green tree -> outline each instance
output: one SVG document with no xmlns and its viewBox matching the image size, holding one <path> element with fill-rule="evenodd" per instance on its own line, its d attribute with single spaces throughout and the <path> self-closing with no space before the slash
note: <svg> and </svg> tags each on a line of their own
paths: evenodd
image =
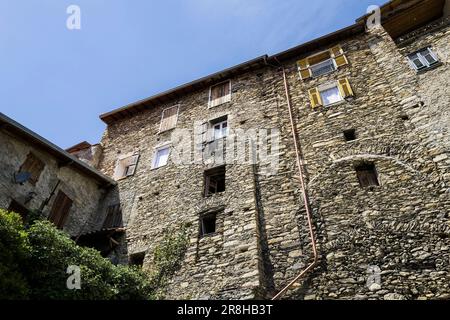
<svg viewBox="0 0 450 320">
<path fill-rule="evenodd" d="M 29 289 L 27 282 L 21 270 L 22 267 L 29 257 L 30 251 L 30 247 L 28 241 L 27 234 L 24 230 L 20 215 L 14 214 L 10 214 L 0 209 L 0 299 L 24 299 L 28 297 Z"/>
<path fill-rule="evenodd" d="M 0 299 L 47 299 L 71 300 L 75 299 L 92 300 L 139 300 L 161 298 L 164 289 L 170 278 L 180 266 L 187 246 L 186 226 L 176 230 L 167 231 L 164 238 L 156 247 L 151 271 L 149 275 L 139 268 L 135 267 L 113 265 L 109 260 L 102 257 L 99 252 L 93 249 L 78 246 L 68 235 L 58 229 L 51 223 L 45 220 L 36 219 L 29 223 L 25 228 L 19 215 L 0 210 Z M 70 275 L 66 272 L 69 266 L 76 266 L 80 268 L 81 290 L 71 290 L 67 288 L 67 281 Z"/>
</svg>

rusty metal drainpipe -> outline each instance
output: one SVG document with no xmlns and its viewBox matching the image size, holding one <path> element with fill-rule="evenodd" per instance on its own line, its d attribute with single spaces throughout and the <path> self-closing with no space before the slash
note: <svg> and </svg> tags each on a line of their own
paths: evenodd
<svg viewBox="0 0 450 320">
<path fill-rule="evenodd" d="M 304 204 L 305 204 L 306 213 L 312 248 L 313 250 L 313 262 L 308 266 L 285 287 L 277 294 L 271 300 L 277 300 L 288 290 L 305 274 L 316 266 L 318 262 L 318 256 L 312 222 L 312 218 L 303 175 L 303 169 L 300 157 L 298 140 L 296 134 L 291 103 L 288 86 L 288 83 L 285 69 L 283 65 L 277 60 L 277 61 L 282 69 L 285 92 L 289 113 L 292 133 L 296 155 L 296 160 L 298 168 L 299 174 L 299 179 L 301 186 Z"/>
</svg>

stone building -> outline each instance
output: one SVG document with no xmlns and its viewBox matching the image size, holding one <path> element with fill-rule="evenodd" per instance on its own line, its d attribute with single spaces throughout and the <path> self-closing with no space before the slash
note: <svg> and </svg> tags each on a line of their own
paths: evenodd
<svg viewBox="0 0 450 320">
<path fill-rule="evenodd" d="M 96 221 L 97 213 L 103 210 L 104 199 L 117 184 L 114 180 L 104 175 L 43 138 L 4 115 L 0 112 L 0 183 L 1 187 L 0 198 L 0 208 L 8 209 L 20 213 L 25 219 L 31 211 L 40 211 L 60 228 L 73 237 L 99 229 L 98 222 Z"/>
<path fill-rule="evenodd" d="M 263 56 L 102 115 L 107 128 L 100 143 L 102 150 L 97 169 L 116 181 L 117 185 L 104 196 L 101 207 L 91 219 L 97 225 L 91 229 L 97 235 L 101 224 L 113 212 L 121 212 L 125 234 L 115 252 L 115 260 L 151 266 L 153 250 L 168 228 L 188 224 L 189 244 L 180 270 L 175 274 L 167 291 L 170 298 L 209 299 L 237 299 L 270 298 L 282 291 L 284 299 L 450 299 L 450 219 L 449 100 L 450 0 L 393 0 L 380 8 L 381 26 L 373 13 L 363 16 L 351 26 L 272 56 Z M 91 146 L 83 145 L 68 151 L 93 159 Z"/>
</svg>

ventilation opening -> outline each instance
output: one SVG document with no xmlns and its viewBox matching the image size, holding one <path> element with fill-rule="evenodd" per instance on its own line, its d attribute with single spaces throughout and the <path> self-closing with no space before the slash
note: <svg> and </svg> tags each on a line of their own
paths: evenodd
<svg viewBox="0 0 450 320">
<path fill-rule="evenodd" d="M 138 267 L 142 267 L 144 262 L 145 256 L 145 252 L 141 252 L 139 253 L 138 253 L 130 255 L 129 260 L 129 265 L 138 266 Z"/>
<path fill-rule="evenodd" d="M 220 193 L 225 191 L 225 177 L 226 171 L 225 166 L 221 166 L 210 170 L 205 171 L 205 187 L 204 196 L 207 197 L 217 193 Z"/>
<path fill-rule="evenodd" d="M 355 129 L 351 129 L 343 131 L 344 137 L 346 141 L 351 141 L 356 140 L 356 133 Z"/>
<path fill-rule="evenodd" d="M 409 120 L 409 116 L 406 114 L 401 114 L 400 117 L 401 120 L 405 121 Z"/>
<path fill-rule="evenodd" d="M 366 187 L 377 186 L 381 185 L 379 183 L 378 176 L 375 165 L 372 163 L 366 163 L 355 166 L 355 168 L 359 182 L 361 187 Z"/>
<path fill-rule="evenodd" d="M 211 214 L 204 215 L 200 220 L 200 237 L 203 237 L 212 234 L 216 232 L 216 222 L 217 214 L 215 213 L 209 213 Z"/>
</svg>

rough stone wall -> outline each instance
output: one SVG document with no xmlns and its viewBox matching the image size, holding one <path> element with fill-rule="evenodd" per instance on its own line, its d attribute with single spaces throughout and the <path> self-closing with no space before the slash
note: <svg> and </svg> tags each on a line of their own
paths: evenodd
<svg viewBox="0 0 450 320">
<path fill-rule="evenodd" d="M 84 149 L 74 152 L 70 153 L 74 156 L 85 163 L 94 168 L 97 168 L 102 155 L 102 149 L 101 145 L 97 144 Z"/>
<path fill-rule="evenodd" d="M 449 165 L 440 166 L 432 150 L 417 133 L 417 121 L 401 119 L 406 109 L 416 105 L 416 73 L 410 69 L 405 57 L 399 53 L 394 43 L 383 30 L 378 29 L 342 44 L 350 62 L 349 66 L 329 75 L 303 83 L 294 74 L 296 66 L 292 65 L 290 79 L 292 99 L 298 111 L 298 129 L 309 179 L 308 189 L 314 214 L 320 257 L 319 267 L 305 279 L 292 297 L 312 299 L 347 298 L 351 299 L 416 298 L 444 298 L 449 296 L 449 227 L 448 211 L 450 207 L 448 183 L 442 177 L 448 173 Z M 308 89 L 330 80 L 348 76 L 356 96 L 343 103 L 312 110 L 306 94 Z M 373 162 L 376 166 L 381 186 L 372 188 L 360 188 L 354 166 L 364 161 Z M 371 274 L 371 270 L 381 270 L 381 286 L 366 286 L 366 281 Z M 357 140 L 346 142 L 342 131 L 351 128 L 356 129 Z M 448 98 L 441 107 L 448 110 Z"/>
<path fill-rule="evenodd" d="M 340 43 L 351 63 L 337 71 L 305 82 L 300 80 L 294 59 L 285 65 L 294 112 L 295 126 L 299 138 L 318 244 L 320 262 L 314 272 L 305 277 L 288 296 L 293 298 L 322 299 L 444 298 L 449 296 L 449 221 L 448 212 L 450 208 L 448 150 L 448 99 L 446 88 L 449 79 L 447 62 L 437 69 L 418 75 L 408 66 L 405 53 L 431 41 L 440 55 L 448 49 L 448 28 L 424 36 L 407 46 L 399 47 L 383 29 L 376 29 Z M 281 71 L 275 65 L 232 78 L 232 102 L 211 109 L 207 107 L 208 89 L 185 96 L 179 100 L 116 122 L 108 127 L 103 138 L 104 155 L 100 168 L 112 177 L 119 154 L 139 152 L 141 156 L 135 175 L 119 181 L 118 195 L 122 204 L 127 228 L 127 249 L 129 254 L 147 251 L 145 265 L 151 265 L 152 250 L 167 228 L 188 221 L 190 242 L 186 258 L 169 291 L 172 298 L 247 298 L 267 296 L 282 288 L 312 260 L 310 242 L 299 185 L 293 176 L 298 175 L 288 112 Z M 151 166 L 155 146 L 173 140 L 170 132 L 158 134 L 162 110 L 173 105 L 180 105 L 177 128 L 193 129 L 196 123 L 227 115 L 231 129 L 276 128 L 280 134 L 280 142 L 272 149 L 272 156 L 279 159 L 278 171 L 271 173 L 266 162 L 252 165 L 227 165 L 225 193 L 203 198 L 203 172 L 213 164 L 176 165 L 169 159 L 169 165 L 152 171 Z M 356 97 L 329 107 L 311 108 L 307 89 L 344 77 L 349 78 Z M 363 162 L 374 162 L 380 182 L 380 187 L 360 188 L 354 166 Z M 211 210 L 219 210 L 216 234 L 199 239 L 199 216 Z M 367 286 L 367 280 L 373 271 L 379 269 L 380 285 Z M 343 130 L 356 129 L 357 140 L 345 142 Z"/>
<path fill-rule="evenodd" d="M 189 232 L 190 244 L 183 266 L 174 279 L 174 285 L 168 290 L 174 298 L 253 298 L 261 295 L 261 288 L 265 286 L 259 239 L 259 224 L 255 198 L 254 167 L 247 164 L 226 164 L 226 191 L 207 198 L 203 196 L 204 170 L 214 167 L 214 163 L 202 163 L 186 165 L 174 164 L 171 155 L 167 166 L 152 170 L 151 166 L 155 147 L 163 143 L 173 140 L 172 132 L 158 133 L 162 110 L 173 105 L 180 106 L 177 129 L 187 129 L 193 131 L 196 124 L 227 115 L 230 128 L 254 128 L 256 120 L 263 117 L 258 111 L 259 106 L 258 101 L 265 101 L 263 81 L 251 73 L 232 80 L 233 97 L 231 102 L 208 110 L 208 89 L 195 93 L 170 104 L 146 111 L 132 118 L 120 121 L 109 127 L 102 140 L 104 152 L 101 168 L 107 174 L 112 176 L 118 155 L 139 152 L 140 158 L 135 175 L 119 181 L 120 200 L 123 206 L 124 221 L 127 227 L 127 242 L 129 255 L 146 250 L 145 266 L 151 264 L 153 249 L 163 235 L 165 229 L 186 223 L 190 224 Z M 218 221 L 216 234 L 199 238 L 199 217 L 210 210 L 218 210 Z M 249 96 L 255 97 L 254 101 L 248 99 Z"/>
<path fill-rule="evenodd" d="M 1 188 L 0 197 L 0 208 L 8 208 L 13 199 L 31 210 L 38 210 L 50 195 L 57 184 L 59 179 L 60 183 L 55 193 L 43 210 L 45 216 L 49 215 L 57 193 L 60 190 L 73 200 L 73 204 L 70 210 L 64 229 L 70 236 L 75 236 L 80 234 L 97 228 L 95 220 L 101 202 L 105 193 L 93 179 L 82 174 L 68 166 L 59 167 L 58 161 L 48 153 L 34 147 L 10 134 L 3 129 L 0 133 L 0 144 L 1 148 L 0 159 L 0 184 Z M 14 182 L 14 173 L 17 172 L 25 160 L 29 152 L 33 152 L 41 160 L 45 163 L 45 167 L 38 181 L 35 186 L 27 182 L 20 184 Z"/>
</svg>

